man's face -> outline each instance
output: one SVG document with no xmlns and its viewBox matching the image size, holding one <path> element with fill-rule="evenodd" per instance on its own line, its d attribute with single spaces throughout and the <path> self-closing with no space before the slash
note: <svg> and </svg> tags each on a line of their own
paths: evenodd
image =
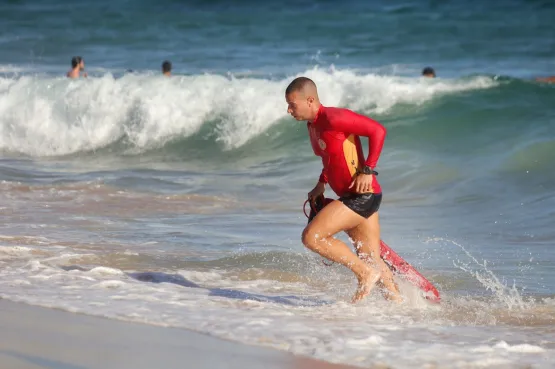
<svg viewBox="0 0 555 369">
<path fill-rule="evenodd" d="M 298 121 L 309 120 L 311 119 L 311 108 L 314 98 L 305 96 L 301 91 L 295 91 L 286 96 L 286 101 L 288 105 L 287 112 L 292 116 Z"/>
<path fill-rule="evenodd" d="M 79 65 L 80 70 L 83 70 L 85 67 L 84 61 L 82 60 Z"/>
</svg>

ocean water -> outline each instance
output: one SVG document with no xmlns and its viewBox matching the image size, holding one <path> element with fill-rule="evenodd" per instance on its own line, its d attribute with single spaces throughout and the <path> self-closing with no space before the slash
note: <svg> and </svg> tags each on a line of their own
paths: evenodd
<svg viewBox="0 0 555 369">
<path fill-rule="evenodd" d="M 111 318 L 193 330 L 249 344 L 269 346 L 338 363 L 397 368 L 551 368 L 555 363 L 555 214 L 555 85 L 534 82 L 534 77 L 555 75 L 555 7 L 551 1 L 450 2 L 428 1 L 323 1 L 275 3 L 243 2 L 114 1 L 68 3 L 50 0 L 2 2 L 0 13 L 0 298 Z M 389 130 L 377 170 L 384 192 L 381 213 L 382 239 L 436 285 L 443 301 L 433 305 L 399 275 L 398 281 L 407 300 L 399 306 L 387 302 L 376 292 L 357 305 L 348 303 L 356 287 L 354 278 L 342 266 L 327 267 L 299 241 L 306 220 L 301 206 L 318 177 L 322 163 L 312 154 L 305 126 L 287 115 L 283 93 L 289 81 L 302 74 L 316 81 L 324 105 L 346 107 L 381 121 Z M 64 76 L 73 55 L 84 56 L 88 79 L 68 80 Z M 171 59 L 175 74 L 170 78 L 160 77 L 160 63 Z M 434 67 L 439 78 L 422 79 L 419 72 L 427 65 Z"/>
</svg>

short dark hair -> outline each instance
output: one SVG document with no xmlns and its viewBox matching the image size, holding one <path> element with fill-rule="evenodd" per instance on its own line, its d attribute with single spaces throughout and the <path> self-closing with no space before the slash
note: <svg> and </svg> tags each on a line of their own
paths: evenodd
<svg viewBox="0 0 555 369">
<path fill-rule="evenodd" d="M 170 72 L 172 68 L 172 66 L 171 62 L 166 60 L 162 64 L 162 70 L 165 74 L 165 72 Z"/>
<path fill-rule="evenodd" d="M 290 83 L 286 89 L 286 90 L 285 94 L 288 95 L 293 92 L 296 92 L 302 90 L 305 86 L 310 85 L 314 85 L 312 86 L 316 87 L 315 83 L 310 79 L 306 77 L 297 77 Z"/>
<path fill-rule="evenodd" d="M 433 68 L 429 67 L 425 67 L 422 72 L 422 75 L 428 75 L 430 74 L 435 75 L 435 72 Z"/>
<path fill-rule="evenodd" d="M 82 61 L 82 57 L 80 56 L 74 56 L 71 60 L 71 64 L 73 68 L 77 67 Z"/>
</svg>

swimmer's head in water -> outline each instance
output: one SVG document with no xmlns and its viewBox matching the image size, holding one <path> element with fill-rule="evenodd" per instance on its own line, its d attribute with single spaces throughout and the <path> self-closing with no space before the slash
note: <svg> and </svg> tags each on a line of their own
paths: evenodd
<svg viewBox="0 0 555 369">
<path fill-rule="evenodd" d="M 79 56 L 76 56 L 72 58 L 71 62 L 72 68 L 74 68 L 79 67 L 81 70 L 84 69 L 84 62 L 83 58 Z"/>
<path fill-rule="evenodd" d="M 434 69 L 430 67 L 423 68 L 422 75 L 426 77 L 433 78 L 436 76 L 435 73 Z"/>
<path fill-rule="evenodd" d="M 298 77 L 291 82 L 286 89 L 285 94 L 286 101 L 288 105 L 287 112 L 297 120 L 301 121 L 314 119 L 318 111 L 320 104 L 317 89 L 315 83 L 310 79 L 306 77 Z"/>
<path fill-rule="evenodd" d="M 162 64 L 162 71 L 164 74 L 169 73 L 171 72 L 172 66 L 171 62 L 168 61 L 164 61 Z"/>
</svg>

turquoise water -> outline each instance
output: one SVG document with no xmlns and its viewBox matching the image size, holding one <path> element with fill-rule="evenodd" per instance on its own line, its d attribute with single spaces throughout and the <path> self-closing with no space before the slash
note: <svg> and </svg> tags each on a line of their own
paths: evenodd
<svg viewBox="0 0 555 369">
<path fill-rule="evenodd" d="M 2 189 L 0 243 L 1 297 L 108 317 L 190 328 L 243 342 L 268 345 L 329 360 L 366 366 L 380 363 L 401 368 L 417 365 L 515 367 L 550 367 L 555 359 L 553 335 L 555 268 L 555 175 L 550 167 L 555 155 L 555 86 L 534 82 L 534 77 L 555 75 L 553 19 L 555 8 L 550 1 L 452 2 L 376 2 L 344 1 L 340 7 L 330 1 L 229 4 L 225 2 L 106 2 L 13 1 L 0 4 L 0 185 Z M 402 307 L 389 306 L 377 294 L 355 308 L 346 303 L 354 290 L 354 279 L 340 267 L 327 268 L 299 242 L 304 223 L 302 204 L 322 169 L 308 142 L 306 127 L 287 116 L 283 92 L 292 77 L 307 75 L 316 82 L 324 105 L 347 107 L 375 118 L 387 127 L 388 133 L 378 170 L 384 194 L 381 212 L 383 239 L 438 286 L 443 299 L 441 306 L 429 306 L 409 285 L 403 287 L 408 300 Z M 73 55 L 84 56 L 89 79 L 67 80 L 64 76 Z M 160 77 L 160 63 L 167 58 L 173 62 L 173 78 Z M 434 66 L 438 79 L 420 78 L 423 66 Z"/>
</svg>

